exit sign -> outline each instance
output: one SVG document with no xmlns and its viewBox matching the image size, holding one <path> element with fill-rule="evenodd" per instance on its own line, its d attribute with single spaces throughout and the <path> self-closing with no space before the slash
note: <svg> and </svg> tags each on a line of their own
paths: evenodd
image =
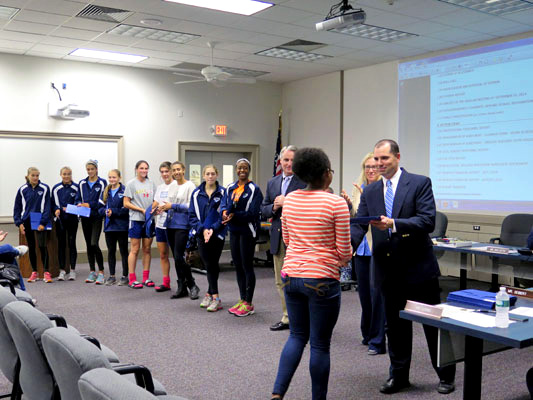
<svg viewBox="0 0 533 400">
<path fill-rule="evenodd" d="M 225 125 L 215 125 L 214 134 L 214 136 L 226 136 L 227 134 L 227 126 Z"/>
</svg>

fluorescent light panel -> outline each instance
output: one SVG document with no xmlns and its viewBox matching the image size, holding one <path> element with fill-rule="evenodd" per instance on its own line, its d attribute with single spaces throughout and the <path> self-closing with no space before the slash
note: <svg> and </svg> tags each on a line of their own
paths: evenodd
<svg viewBox="0 0 533 400">
<path fill-rule="evenodd" d="M 254 54 L 259 55 L 272 57 L 299 61 L 305 61 L 310 62 L 331 57 L 325 55 L 314 53 L 292 50 L 290 50 L 278 47 L 274 47 Z"/>
<path fill-rule="evenodd" d="M 414 34 L 387 28 L 364 24 L 359 24 L 348 27 L 335 29 L 330 30 L 330 32 L 335 32 L 375 40 L 386 42 L 391 42 L 419 35 Z"/>
<path fill-rule="evenodd" d="M 14 17 L 20 9 L 18 8 L 8 7 L 4 6 L 0 6 L 0 19 L 3 19 L 8 20 Z"/>
<path fill-rule="evenodd" d="M 96 50 L 90 49 L 78 48 L 68 55 L 82 57 L 99 59 L 104 60 L 117 61 L 133 63 L 137 63 L 144 60 L 149 58 L 145 56 L 114 52 L 108 51 Z"/>
<path fill-rule="evenodd" d="M 528 10 L 533 8 L 533 2 L 525 0 L 439 0 L 439 1 L 459 6 L 494 15 L 502 15 L 520 11 Z"/>
<path fill-rule="evenodd" d="M 183 44 L 200 37 L 200 35 L 170 31 L 158 29 L 148 28 L 124 24 L 120 24 L 108 32 L 108 33 L 117 35 L 126 36 L 144 39 L 156 40 L 166 42 L 171 42 Z"/>
<path fill-rule="evenodd" d="M 222 11 L 249 16 L 272 6 L 273 4 L 261 1 L 253 0 L 165 0 L 165 1 L 188 5 Z"/>
</svg>

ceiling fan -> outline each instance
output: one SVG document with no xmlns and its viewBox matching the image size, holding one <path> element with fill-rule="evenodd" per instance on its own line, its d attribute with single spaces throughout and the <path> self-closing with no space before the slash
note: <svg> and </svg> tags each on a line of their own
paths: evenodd
<svg viewBox="0 0 533 400">
<path fill-rule="evenodd" d="M 256 79 L 252 77 L 239 76 L 231 74 L 214 65 L 213 58 L 214 48 L 217 42 L 211 42 L 212 41 L 206 43 L 211 50 L 211 61 L 210 65 L 203 68 L 200 71 L 192 69 L 182 69 L 176 68 L 177 71 L 172 74 L 193 78 L 196 79 L 174 82 L 174 84 L 182 84 L 200 82 L 208 82 L 213 84 L 218 87 L 222 87 L 228 82 L 251 84 L 256 83 Z"/>
</svg>

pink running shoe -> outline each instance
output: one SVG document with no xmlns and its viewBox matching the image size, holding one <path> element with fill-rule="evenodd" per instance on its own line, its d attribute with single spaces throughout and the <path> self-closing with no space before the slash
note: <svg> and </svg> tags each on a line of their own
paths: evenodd
<svg viewBox="0 0 533 400">
<path fill-rule="evenodd" d="M 44 279 L 43 279 L 45 283 L 51 283 L 53 282 L 52 277 L 50 273 L 50 272 L 45 271 L 47 272 L 44 272 Z"/>
<path fill-rule="evenodd" d="M 241 306 L 243 304 L 243 300 L 239 300 L 239 302 L 232 307 L 228 309 L 228 312 L 234 315 L 236 315 L 235 314 Z"/>
<path fill-rule="evenodd" d="M 33 271 L 27 281 L 28 282 L 30 283 L 39 280 L 39 277 L 37 272 L 35 271 Z"/>
<path fill-rule="evenodd" d="M 234 315 L 238 317 L 243 317 L 248 316 L 254 314 L 254 306 L 250 303 L 248 303 L 244 301 L 241 306 L 234 314 Z"/>
</svg>

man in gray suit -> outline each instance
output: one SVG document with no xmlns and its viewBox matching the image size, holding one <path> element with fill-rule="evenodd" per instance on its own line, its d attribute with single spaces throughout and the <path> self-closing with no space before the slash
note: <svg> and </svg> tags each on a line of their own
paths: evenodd
<svg viewBox="0 0 533 400">
<path fill-rule="evenodd" d="M 297 147 L 290 145 L 283 148 L 280 153 L 282 174 L 276 176 L 269 180 L 263 202 L 261 206 L 261 212 L 264 217 L 268 218 L 272 218 L 272 222 L 270 234 L 270 251 L 273 256 L 274 260 L 275 280 L 277 289 L 281 298 L 283 315 L 281 320 L 270 327 L 270 330 L 275 331 L 284 330 L 289 328 L 289 322 L 280 273 L 283 263 L 285 255 L 285 245 L 282 239 L 281 224 L 281 218 L 283 203 L 286 195 L 295 190 L 304 188 L 306 184 L 293 175 L 292 168 L 292 163 Z"/>
</svg>

